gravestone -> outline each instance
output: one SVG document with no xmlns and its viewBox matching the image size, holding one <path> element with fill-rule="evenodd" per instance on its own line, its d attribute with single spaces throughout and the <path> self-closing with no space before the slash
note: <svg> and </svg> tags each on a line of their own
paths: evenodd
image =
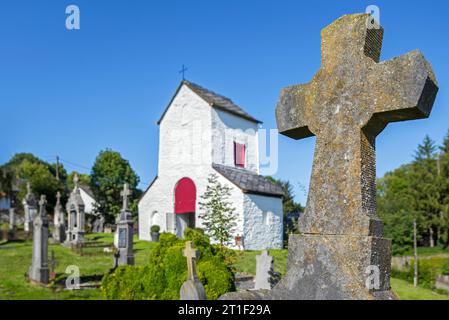
<svg viewBox="0 0 449 320">
<path fill-rule="evenodd" d="M 65 220 L 63 208 L 61 204 L 61 195 L 59 191 L 57 193 L 57 201 L 54 210 L 54 222 L 53 239 L 54 243 L 62 243 L 64 242 L 66 237 L 65 230 Z"/>
<path fill-rule="evenodd" d="M 14 234 L 16 230 L 16 221 L 15 210 L 14 208 L 10 208 L 9 211 L 9 231 Z"/>
<path fill-rule="evenodd" d="M 31 189 L 31 185 L 28 181 L 27 184 L 27 193 L 25 197 L 22 202 L 24 209 L 24 231 L 27 233 L 31 233 L 32 231 L 33 222 L 34 218 L 37 214 L 38 209 L 37 208 L 37 201 Z"/>
<path fill-rule="evenodd" d="M 33 241 L 32 262 L 31 266 L 29 270 L 29 277 L 30 281 L 35 283 L 42 284 L 49 284 L 48 252 L 48 218 L 46 212 L 46 203 L 47 205 L 46 197 L 42 194 L 39 204 L 39 214 L 35 218 L 33 222 Z"/>
<path fill-rule="evenodd" d="M 254 290 L 264 289 L 271 290 L 273 286 L 275 281 L 274 276 L 273 257 L 269 255 L 267 250 L 264 250 L 260 256 L 256 256 L 256 272 L 255 285 Z"/>
<path fill-rule="evenodd" d="M 183 284 L 180 290 L 180 300 L 207 300 L 204 287 L 200 281 L 196 272 L 196 260 L 199 256 L 199 251 L 194 249 L 191 241 L 187 241 L 185 249 L 183 250 L 183 254 L 187 259 L 188 275 L 187 279 Z"/>
<path fill-rule="evenodd" d="M 85 229 L 85 206 L 84 202 L 81 197 L 81 194 L 79 186 L 79 180 L 78 175 L 75 174 L 74 179 L 74 188 L 70 195 L 70 196 L 66 205 L 66 209 L 68 217 L 68 221 L 66 235 L 66 239 L 64 243 L 67 246 L 79 246 L 83 245 L 84 241 Z"/>
<path fill-rule="evenodd" d="M 436 79 L 430 65 L 419 51 L 414 51 L 402 56 L 383 62 L 379 62 L 384 30 L 379 25 L 371 26 L 372 16 L 365 14 L 344 15 L 322 31 L 322 66 L 309 84 L 296 85 L 283 89 L 276 111 L 278 129 L 283 134 L 297 140 L 315 135 L 317 139 L 308 199 L 306 210 L 299 220 L 301 234 L 290 236 L 287 274 L 272 291 L 257 291 L 226 295 L 222 299 L 394 299 L 390 289 L 391 242 L 383 237 L 382 224 L 376 213 L 375 137 L 391 122 L 427 118 L 430 114 L 438 89 Z"/>
<path fill-rule="evenodd" d="M 123 191 L 121 193 L 123 200 L 123 204 L 122 209 L 116 222 L 117 223 L 116 236 L 116 247 L 118 251 L 119 256 L 118 261 L 118 265 L 134 265 L 133 240 L 133 225 L 132 214 L 128 210 L 128 203 L 131 192 L 127 183 L 125 183 Z"/>
</svg>

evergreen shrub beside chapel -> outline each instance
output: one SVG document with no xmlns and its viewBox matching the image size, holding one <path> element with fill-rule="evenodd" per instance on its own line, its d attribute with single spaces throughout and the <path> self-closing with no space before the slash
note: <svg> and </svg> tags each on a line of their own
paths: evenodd
<svg viewBox="0 0 449 320">
<path fill-rule="evenodd" d="M 228 252 L 219 246 L 211 245 L 209 239 L 200 229 L 186 229 L 183 239 L 178 239 L 175 235 L 167 233 L 161 234 L 160 241 L 156 248 L 151 252 L 148 265 L 138 266 L 125 266 L 117 268 L 113 273 L 105 276 L 102 281 L 102 291 L 104 298 L 119 300 L 179 300 L 180 289 L 187 277 L 187 264 L 182 252 L 186 241 L 192 241 L 196 249 L 200 251 L 200 256 L 197 260 L 197 274 L 205 289 L 208 300 L 217 300 L 222 294 L 235 290 L 234 279 Z"/>
</svg>

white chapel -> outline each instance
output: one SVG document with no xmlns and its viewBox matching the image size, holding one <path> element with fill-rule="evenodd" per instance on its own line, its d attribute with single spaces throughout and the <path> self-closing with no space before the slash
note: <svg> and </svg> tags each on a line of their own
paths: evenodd
<svg viewBox="0 0 449 320">
<path fill-rule="evenodd" d="M 229 99 L 184 79 L 159 120 L 159 145 L 158 174 L 139 201 L 139 238 L 143 240 L 151 240 L 150 227 L 157 224 L 163 232 L 171 232 L 181 238 L 186 227 L 202 228 L 199 204 L 201 195 L 205 192 L 209 175 L 216 174 L 220 182 L 229 186 L 232 194 L 230 200 L 237 213 L 237 226 L 234 238 L 234 247 L 250 250 L 282 248 L 283 240 L 283 222 L 282 189 L 259 174 L 258 132 L 261 122 L 249 115 Z"/>
</svg>

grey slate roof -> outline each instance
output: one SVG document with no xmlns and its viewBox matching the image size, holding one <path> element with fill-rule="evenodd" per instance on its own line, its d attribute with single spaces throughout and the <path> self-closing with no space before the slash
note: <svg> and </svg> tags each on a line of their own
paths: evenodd
<svg viewBox="0 0 449 320">
<path fill-rule="evenodd" d="M 253 172 L 244 169 L 221 165 L 217 164 L 213 164 L 212 167 L 231 182 L 241 189 L 244 193 L 257 194 L 276 197 L 283 197 L 284 195 L 283 189 L 278 185 L 270 181 L 266 178 Z"/>
<path fill-rule="evenodd" d="M 263 123 L 256 119 L 247 113 L 240 107 L 233 102 L 232 100 L 214 92 L 189 81 L 183 80 L 177 90 L 175 94 L 158 122 L 160 124 L 174 98 L 177 94 L 182 86 L 185 85 L 189 88 L 204 100 L 211 106 L 241 117 L 247 120 L 258 123 Z"/>
</svg>

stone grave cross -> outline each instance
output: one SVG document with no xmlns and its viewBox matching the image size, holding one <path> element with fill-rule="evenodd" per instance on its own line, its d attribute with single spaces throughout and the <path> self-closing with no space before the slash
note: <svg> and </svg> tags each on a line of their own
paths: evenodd
<svg viewBox="0 0 449 320">
<path fill-rule="evenodd" d="M 123 206 L 122 210 L 125 211 L 129 210 L 128 209 L 129 203 L 129 198 L 132 194 L 132 192 L 129 188 L 129 184 L 127 183 L 125 183 L 124 186 L 123 191 L 121 191 L 121 195 L 123 199 Z"/>
<path fill-rule="evenodd" d="M 194 248 L 191 241 L 187 241 L 185 249 L 183 251 L 183 255 L 187 258 L 188 274 L 188 280 L 197 281 L 198 277 L 196 271 L 196 259 L 199 258 L 199 251 L 194 249 Z"/>
<path fill-rule="evenodd" d="M 376 196 L 375 139 L 390 122 L 427 118 L 430 114 L 438 89 L 436 79 L 431 67 L 419 50 L 379 63 L 384 30 L 381 26 L 368 27 L 367 21 L 372 21 L 371 17 L 365 14 L 345 15 L 323 30 L 321 34 L 321 67 L 309 83 L 291 86 L 283 89 L 276 111 L 277 122 L 280 133 L 295 139 L 300 139 L 315 135 L 317 139 L 306 211 L 300 220 L 300 231 L 304 234 L 352 235 L 382 236 L 382 224 L 376 214 Z"/>
</svg>

